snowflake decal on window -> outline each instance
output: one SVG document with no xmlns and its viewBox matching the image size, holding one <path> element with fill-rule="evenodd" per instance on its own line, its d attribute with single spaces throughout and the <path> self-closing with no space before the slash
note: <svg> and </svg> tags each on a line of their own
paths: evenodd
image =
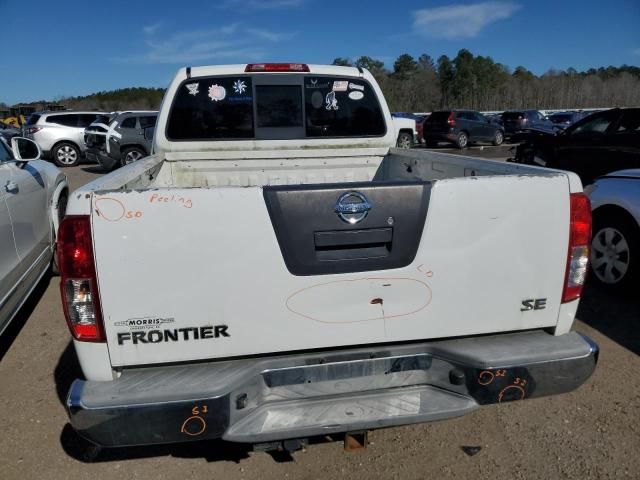
<svg viewBox="0 0 640 480">
<path fill-rule="evenodd" d="M 233 88 L 235 93 L 240 94 L 244 94 L 247 88 L 246 83 L 242 80 L 236 80 L 233 84 Z"/>
</svg>

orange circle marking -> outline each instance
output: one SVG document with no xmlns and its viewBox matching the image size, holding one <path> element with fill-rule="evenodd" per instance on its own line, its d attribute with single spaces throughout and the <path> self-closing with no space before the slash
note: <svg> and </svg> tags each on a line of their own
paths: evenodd
<svg viewBox="0 0 640 480">
<path fill-rule="evenodd" d="M 479 384 L 484 386 L 488 385 L 492 383 L 494 379 L 494 375 L 492 372 L 485 370 L 480 373 L 478 378 L 478 382 Z"/>
<path fill-rule="evenodd" d="M 123 218 L 125 214 L 125 208 L 122 202 L 116 199 L 109 197 L 100 197 L 95 202 L 95 207 L 101 217 L 108 221 L 113 222 L 117 221 Z M 108 217 L 105 213 L 105 210 L 109 210 L 111 209 L 114 211 L 110 211 Z M 101 209 L 99 205 L 101 202 L 103 206 Z"/>
<path fill-rule="evenodd" d="M 516 389 L 520 391 L 521 395 L 520 400 L 524 399 L 525 395 L 525 392 L 523 388 L 517 385 L 509 385 L 501 390 L 498 397 L 498 402 L 501 403 L 504 396 L 508 389 Z"/>
<path fill-rule="evenodd" d="M 193 416 L 186 419 L 182 425 L 181 432 L 190 436 L 197 436 L 203 433 L 206 429 L 206 423 L 204 419 L 199 416 Z M 196 432 L 191 432 L 186 429 L 187 424 L 191 421 L 200 421 L 201 425 L 200 429 Z"/>
</svg>

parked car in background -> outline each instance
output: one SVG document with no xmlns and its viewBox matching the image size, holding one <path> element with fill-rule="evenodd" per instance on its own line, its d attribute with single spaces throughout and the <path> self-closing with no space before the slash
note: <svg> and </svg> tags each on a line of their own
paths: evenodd
<svg viewBox="0 0 640 480">
<path fill-rule="evenodd" d="M 4 139 L 0 137 L 0 183 L 3 187 L 0 193 L 0 334 L 3 332 L 48 269 L 54 256 L 57 228 L 65 212 L 68 193 L 66 178 L 55 166 L 48 162 L 39 160 L 40 151 L 35 143 L 24 138 L 13 137 L 11 149 Z"/>
<path fill-rule="evenodd" d="M 131 163 L 150 154 L 151 150 L 151 140 L 145 136 L 145 129 L 154 127 L 157 119 L 157 111 L 128 111 L 126 112 L 117 112 L 108 116 L 101 116 L 85 130 L 84 140 L 87 147 L 86 155 L 88 160 L 99 163 L 104 169 L 109 170 Z"/>
<path fill-rule="evenodd" d="M 415 119 L 407 117 L 405 114 L 392 113 L 392 119 L 396 134 L 396 147 L 401 148 L 410 149 L 417 141 L 417 131 L 416 127 L 417 123 Z"/>
<path fill-rule="evenodd" d="M 609 288 L 623 290 L 637 285 L 640 273 L 640 169 L 617 171 L 597 179 L 595 183 L 587 189 L 590 198 L 593 214 L 593 232 L 591 250 L 591 278 L 601 285 Z"/>
<path fill-rule="evenodd" d="M 585 117 L 588 114 L 585 112 L 575 112 L 569 111 L 567 112 L 560 112 L 554 113 L 548 116 L 548 119 L 556 126 L 562 129 L 564 129 L 581 119 Z"/>
<path fill-rule="evenodd" d="M 9 143 L 12 138 L 20 135 L 20 130 L 12 126 L 0 121 L 0 137 L 5 139 Z"/>
<path fill-rule="evenodd" d="M 84 141 L 84 129 L 94 121 L 99 114 L 104 116 L 105 112 L 86 112 L 65 111 L 63 112 L 39 112 L 31 114 L 23 128 L 24 136 L 35 141 L 42 151 L 43 155 L 51 159 L 60 167 L 69 167 L 77 165 L 80 161 L 86 148 Z"/>
<path fill-rule="evenodd" d="M 416 139 L 418 144 L 420 144 L 424 143 L 424 136 L 423 131 L 424 123 L 428 117 L 430 115 L 426 114 L 423 114 L 419 115 L 415 115 L 417 116 L 416 121 Z"/>
<path fill-rule="evenodd" d="M 504 133 L 502 126 L 493 122 L 477 111 L 465 110 L 443 110 L 432 113 L 423 124 L 423 136 L 428 147 L 434 146 L 439 142 L 446 142 L 454 144 L 457 148 L 464 148 L 470 143 L 484 142 L 499 145 L 503 143 Z"/>
<path fill-rule="evenodd" d="M 537 110 L 510 110 L 504 112 L 501 117 L 502 124 L 504 128 L 505 137 L 509 139 L 522 130 L 529 129 L 541 130 L 550 132 L 554 132 L 553 123 L 547 117 Z"/>
<path fill-rule="evenodd" d="M 518 146 L 514 160 L 518 163 L 533 164 L 559 169 L 573 171 L 579 175 L 584 186 L 592 183 L 596 178 L 617 170 L 636 168 L 640 168 L 640 108 L 620 109 L 616 108 L 599 112 L 586 117 L 565 129 L 554 133 L 539 133 Z"/>
<path fill-rule="evenodd" d="M 392 118 L 404 118 L 416 121 L 415 122 L 414 135 L 414 142 L 412 143 L 420 144 L 424 142 L 423 135 L 423 122 L 428 116 L 427 114 L 423 114 L 404 112 L 392 112 L 391 114 Z"/>
</svg>

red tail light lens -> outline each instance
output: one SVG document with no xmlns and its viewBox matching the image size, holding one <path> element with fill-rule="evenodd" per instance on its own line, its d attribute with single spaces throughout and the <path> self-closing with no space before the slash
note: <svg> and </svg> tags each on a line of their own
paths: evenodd
<svg viewBox="0 0 640 480">
<path fill-rule="evenodd" d="M 263 63 L 261 64 L 248 64 L 245 69 L 245 72 L 310 72 L 308 65 L 304 64 L 290 63 Z"/>
<path fill-rule="evenodd" d="M 93 252 L 90 221 L 88 216 L 66 216 L 58 229 L 57 246 L 58 261 L 61 277 L 61 295 L 66 320 L 74 338 L 81 341 L 104 342 L 105 338 L 100 306 Z"/>
<path fill-rule="evenodd" d="M 567 263 L 562 301 L 564 303 L 574 300 L 580 297 L 586 277 L 588 266 L 589 254 L 591 238 L 591 209 L 588 197 L 583 193 L 576 193 L 570 195 L 570 231 Z"/>
<path fill-rule="evenodd" d="M 454 112 L 451 112 L 447 120 L 448 125 L 452 127 L 456 125 L 456 122 Z"/>
<path fill-rule="evenodd" d="M 26 135 L 27 134 L 34 134 L 43 129 L 41 128 L 43 127 L 30 127 L 25 130 Z"/>
</svg>

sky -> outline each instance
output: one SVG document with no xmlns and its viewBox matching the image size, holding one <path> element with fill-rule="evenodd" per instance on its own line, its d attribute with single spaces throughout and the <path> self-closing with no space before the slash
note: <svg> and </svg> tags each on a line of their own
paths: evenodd
<svg viewBox="0 0 640 480">
<path fill-rule="evenodd" d="M 435 59 L 443 54 L 454 57 L 460 48 L 466 48 L 476 55 L 488 56 L 512 68 L 521 65 L 539 75 L 551 69 L 575 68 L 579 71 L 594 67 L 626 64 L 640 66 L 640 0 L 501 0 L 479 1 L 443 0 L 370 0 L 366 1 L 300 0 L 230 0 L 82 1 L 0 0 L 0 17 L 3 26 L 2 71 L 0 78 L 0 102 L 11 104 L 23 101 L 50 100 L 133 86 L 166 87 L 179 67 L 184 66 L 278 61 L 329 64 L 337 57 L 357 58 L 366 55 L 382 60 L 390 70 L 399 54 L 408 53 L 416 57 L 425 52 Z"/>
</svg>

